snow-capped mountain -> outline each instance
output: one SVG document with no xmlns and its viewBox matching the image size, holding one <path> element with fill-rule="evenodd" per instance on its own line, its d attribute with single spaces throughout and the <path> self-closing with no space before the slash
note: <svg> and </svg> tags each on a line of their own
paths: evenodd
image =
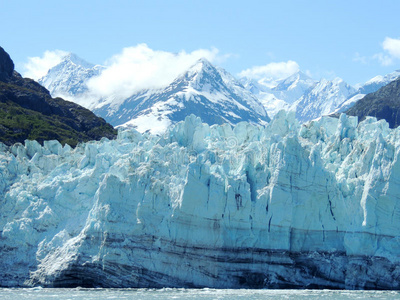
<svg viewBox="0 0 400 300">
<path fill-rule="evenodd" d="M 282 80 L 276 81 L 269 81 L 264 78 L 257 81 L 245 78 L 240 80 L 246 88 L 254 93 L 260 100 L 266 108 L 268 115 L 272 117 L 280 110 L 291 110 L 296 112 L 296 117 L 300 122 L 305 122 L 333 112 L 346 100 L 355 94 L 357 90 L 343 81 L 339 77 L 331 81 L 324 79 L 316 81 L 300 71 Z"/>
<path fill-rule="evenodd" d="M 61 62 L 49 70 L 47 74 L 38 81 L 41 85 L 48 89 L 53 97 L 62 97 L 73 101 L 77 96 L 82 95 L 88 90 L 86 83 L 91 78 L 99 75 L 104 68 L 99 65 L 94 65 L 87 62 L 77 56 L 77 55 L 70 53 L 62 58 Z"/>
<path fill-rule="evenodd" d="M 300 71 L 282 80 L 271 80 L 267 78 L 263 78 L 256 81 L 246 78 L 240 78 L 243 85 L 250 91 L 255 94 L 264 105 L 269 116 L 272 117 L 281 109 L 295 111 L 299 121 L 304 122 L 326 115 L 333 113 L 343 112 L 349 109 L 359 100 L 363 98 L 365 94 L 374 92 L 393 81 L 400 76 L 400 69 L 385 76 L 377 76 L 356 88 L 346 83 L 342 79 L 338 78 L 331 81 L 326 79 L 315 81 Z"/>
<path fill-rule="evenodd" d="M 354 106 L 357 102 L 363 98 L 368 94 L 373 93 L 377 91 L 381 88 L 396 80 L 396 79 L 400 77 L 400 70 L 397 70 L 384 76 L 379 75 L 369 80 L 365 83 L 361 85 L 358 85 L 358 89 L 356 94 L 347 99 L 335 110 L 335 113 L 345 112 Z"/>
<path fill-rule="evenodd" d="M 241 121 L 246 121 L 259 124 L 268 122 L 269 118 L 263 106 L 255 96 L 247 90 L 231 75 L 223 69 L 215 67 L 205 59 L 200 59 L 192 67 L 166 87 L 154 90 L 143 90 L 125 99 L 121 99 L 117 96 L 92 101 L 89 108 L 115 126 L 132 126 L 142 132 L 149 130 L 155 133 L 161 133 L 170 125 L 183 120 L 187 115 L 194 114 L 200 117 L 207 123 L 211 125 L 224 123 L 235 124 Z M 40 82 L 47 87 L 55 94 L 70 94 L 72 100 L 78 96 L 82 96 L 87 90 L 86 84 L 89 79 L 99 74 L 102 67 L 88 64 L 79 60 L 74 56 L 68 56 L 60 64 L 53 68 L 49 72 Z"/>
<path fill-rule="evenodd" d="M 330 114 L 336 110 L 342 103 L 355 94 L 356 94 L 357 90 L 345 82 L 340 78 L 336 78 L 331 81 L 323 79 L 308 90 L 291 106 L 291 110 L 296 111 L 296 118 L 301 122 L 305 122 L 326 115 Z"/>
<path fill-rule="evenodd" d="M 366 94 L 375 92 L 376 91 L 380 88 L 386 85 L 400 77 L 400 70 L 397 70 L 384 76 L 380 75 L 376 76 L 368 81 L 364 84 L 359 87 L 358 92 L 358 93 L 362 94 Z"/>
<path fill-rule="evenodd" d="M 257 97 L 265 107 L 268 114 L 271 118 L 273 116 L 281 110 L 289 110 L 291 104 L 297 100 L 309 89 L 313 86 L 316 82 L 304 73 L 300 71 L 282 80 L 272 80 L 267 78 L 263 78 L 259 80 L 244 78 L 240 79 L 241 83 L 250 91 L 257 96 Z"/>
<path fill-rule="evenodd" d="M 133 126 L 142 132 L 149 130 L 153 132 L 162 132 L 170 125 L 183 120 L 187 115 L 194 114 L 200 117 L 209 125 L 226 123 L 233 124 L 243 121 L 261 124 L 270 121 L 263 106 L 255 96 L 241 86 L 232 76 L 222 69 L 216 68 L 205 59 L 201 59 L 186 72 L 177 78 L 167 87 L 157 90 L 148 90 L 137 93 L 116 106 L 112 103 L 93 109 L 95 113 L 103 117 L 115 126 Z"/>
<path fill-rule="evenodd" d="M 311 78 L 302 72 L 300 71 L 281 81 L 280 81 L 278 85 L 271 89 L 272 93 L 279 99 L 281 99 L 290 104 L 294 103 L 298 99 L 306 93 L 309 89 L 315 85 L 316 81 Z"/>
<path fill-rule="evenodd" d="M 302 123 L 332 113 L 345 111 L 351 107 L 367 93 L 374 92 L 400 76 L 400 71 L 396 71 L 385 76 L 376 76 L 357 88 L 350 86 L 341 79 L 315 81 L 301 71 L 297 72 L 282 80 L 241 78 L 237 80 L 224 70 L 213 66 L 205 60 L 201 60 L 167 87 L 154 90 L 143 90 L 127 98 L 116 95 L 101 99 L 85 97 L 88 90 L 87 85 L 88 80 L 100 74 L 104 67 L 90 64 L 73 54 L 66 55 L 61 63 L 50 70 L 39 82 L 49 90 L 53 96 L 60 96 L 85 106 L 116 126 L 133 126 L 142 132 L 150 129 L 154 132 L 162 132 L 168 126 L 184 119 L 186 115 L 193 113 L 199 116 L 209 124 L 219 124 L 223 122 L 234 124 L 240 121 L 248 121 L 258 123 L 262 123 L 276 114 L 281 110 L 291 110 L 296 112 L 296 116 Z"/>
</svg>

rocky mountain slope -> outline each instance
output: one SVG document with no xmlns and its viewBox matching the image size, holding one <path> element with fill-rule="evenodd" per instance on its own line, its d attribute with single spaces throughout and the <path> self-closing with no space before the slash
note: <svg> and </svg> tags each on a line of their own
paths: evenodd
<svg viewBox="0 0 400 300">
<path fill-rule="evenodd" d="M 60 98 L 51 98 L 49 91 L 34 81 L 26 78 L 22 78 L 18 73 L 14 71 L 14 65 L 9 55 L 0 46 L 0 141 L 9 145 L 19 142 L 23 142 L 27 139 L 36 140 L 42 143 L 44 140 L 58 140 L 63 144 L 67 143 L 74 147 L 78 142 L 82 142 L 92 140 L 98 140 L 103 137 L 114 138 L 116 135 L 114 128 L 88 110 L 72 102 L 66 101 Z"/>
<path fill-rule="evenodd" d="M 346 114 L 354 116 L 358 116 L 360 121 L 364 120 L 367 116 L 371 116 L 375 117 L 379 120 L 382 119 L 386 120 L 391 128 L 399 127 L 400 123 L 400 79 L 397 79 L 382 87 L 377 91 L 367 95 L 356 103 L 353 107 L 346 111 Z"/>
<path fill-rule="evenodd" d="M 94 287 L 139 287 L 150 288 L 173 287 L 256 288 L 400 289 L 400 261 L 399 249 L 400 231 L 400 143 L 397 129 L 390 129 L 385 121 L 369 118 L 357 125 L 356 117 L 324 118 L 301 127 L 292 114 L 281 112 L 264 128 L 243 122 L 233 127 L 226 124 L 210 126 L 193 116 L 169 129 L 167 134 L 160 136 L 141 134 L 132 129 L 120 131 L 117 139 L 81 144 L 75 149 L 63 147 L 57 142 L 48 142 L 42 147 L 36 141 L 6 149 L 0 148 L 0 282 L 1 286 Z"/>
</svg>

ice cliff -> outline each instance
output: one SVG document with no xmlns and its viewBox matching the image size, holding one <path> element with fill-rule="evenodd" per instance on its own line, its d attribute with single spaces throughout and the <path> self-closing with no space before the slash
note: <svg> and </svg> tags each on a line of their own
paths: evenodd
<svg viewBox="0 0 400 300">
<path fill-rule="evenodd" d="M 193 116 L 188 117 L 161 136 L 141 134 L 133 130 L 120 130 L 118 139 L 81 144 L 74 149 L 54 141 L 45 142 L 44 146 L 32 141 L 10 147 L 0 145 L 0 285 L 7 286 L 168 287 L 269 288 L 295 287 L 390 289 L 400 289 L 400 129 L 390 129 L 385 121 L 369 118 L 359 124 L 356 117 L 341 115 L 339 119 L 324 117 L 301 127 L 292 114 L 281 111 L 265 128 L 242 122 L 235 126 L 203 124 L 200 119 Z"/>
</svg>

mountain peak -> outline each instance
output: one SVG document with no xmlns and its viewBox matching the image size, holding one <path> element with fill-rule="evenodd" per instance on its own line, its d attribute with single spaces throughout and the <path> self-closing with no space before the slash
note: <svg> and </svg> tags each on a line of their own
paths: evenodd
<svg viewBox="0 0 400 300">
<path fill-rule="evenodd" d="M 311 77 L 307 75 L 303 72 L 299 70 L 300 71 L 298 71 L 294 73 L 286 79 L 293 78 L 295 78 L 301 80 L 308 80 L 312 79 Z"/>
<path fill-rule="evenodd" d="M 201 59 L 197 60 L 195 64 L 194 64 L 190 67 L 188 72 L 191 73 L 210 72 L 216 71 L 216 68 L 205 58 L 199 58 Z"/>
<path fill-rule="evenodd" d="M 336 86 L 342 84 L 346 84 L 343 79 L 339 77 L 336 77 L 331 80 L 324 78 L 323 78 L 318 82 L 316 86 L 323 87 L 329 87 Z"/>
<path fill-rule="evenodd" d="M 95 65 L 88 62 L 84 60 L 75 54 L 73 53 L 68 53 L 62 58 L 62 62 L 60 63 L 64 63 L 66 62 L 81 66 L 88 69 L 93 68 Z"/>
<path fill-rule="evenodd" d="M 284 79 L 275 87 L 273 89 L 278 91 L 281 90 L 285 90 L 290 89 L 291 86 L 293 89 L 293 85 L 297 85 L 300 82 L 304 82 L 308 84 L 306 85 L 312 85 L 315 81 L 310 77 L 304 73 L 300 71 L 296 71 L 298 72 L 294 73 L 285 79 Z"/>
<path fill-rule="evenodd" d="M 195 65 L 198 64 L 206 65 L 207 67 L 207 65 L 212 66 L 211 62 L 204 57 L 201 58 L 196 61 Z"/>
<path fill-rule="evenodd" d="M 187 82 L 192 88 L 197 89 L 202 89 L 205 85 L 209 85 L 213 86 L 217 89 L 217 85 L 223 84 L 223 80 L 220 73 L 215 66 L 213 66 L 206 58 L 201 58 L 194 64 L 183 74 L 174 81 L 181 82 Z"/>
<path fill-rule="evenodd" d="M 343 79 L 339 77 L 335 77 L 332 81 L 334 83 L 338 84 L 344 82 L 344 80 Z"/>
<path fill-rule="evenodd" d="M 396 70 L 384 76 L 380 75 L 375 76 L 359 87 L 358 92 L 363 94 L 367 94 L 375 92 L 381 88 L 382 87 L 386 85 L 400 77 L 400 70 Z"/>
<path fill-rule="evenodd" d="M 308 75 L 301 71 L 298 71 L 297 74 L 299 75 L 299 79 L 302 80 L 310 80 L 314 81 L 314 79 L 313 79 Z"/>
<path fill-rule="evenodd" d="M 281 99 L 289 103 L 292 103 L 302 95 L 310 88 L 315 84 L 314 80 L 302 72 L 298 71 L 285 79 L 280 81 L 276 86 L 272 88 L 272 91 L 278 99 Z"/>
<path fill-rule="evenodd" d="M 88 89 L 86 84 L 89 79 L 100 74 L 103 69 L 103 67 L 89 63 L 84 60 L 75 54 L 71 53 L 68 53 L 63 56 L 60 63 L 50 69 L 46 75 L 38 80 L 38 82 L 49 90 L 52 96 L 72 99 L 73 97 L 84 94 Z"/>
</svg>

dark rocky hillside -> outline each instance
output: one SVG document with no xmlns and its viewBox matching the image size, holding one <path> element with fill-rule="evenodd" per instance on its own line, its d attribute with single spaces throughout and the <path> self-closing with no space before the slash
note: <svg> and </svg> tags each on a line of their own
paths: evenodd
<svg viewBox="0 0 400 300">
<path fill-rule="evenodd" d="M 353 107 L 346 111 L 346 114 L 354 116 L 358 116 L 360 121 L 364 120 L 366 116 L 372 116 L 378 119 L 385 119 L 389 124 L 390 128 L 397 128 L 400 124 L 400 79 L 397 79 L 373 93 L 367 95 L 356 103 Z"/>
<path fill-rule="evenodd" d="M 9 55 L 0 46 L 0 142 L 10 145 L 19 142 L 23 142 L 27 139 L 36 140 L 42 143 L 45 140 L 51 140 L 55 139 L 59 141 L 63 144 L 67 143 L 73 147 L 79 142 L 83 142 L 91 140 L 98 140 L 103 137 L 112 138 L 116 137 L 116 130 L 103 119 L 98 117 L 90 111 L 72 102 L 66 101 L 60 98 L 51 98 L 49 91 L 31 79 L 23 78 L 14 69 L 14 64 Z"/>
</svg>

